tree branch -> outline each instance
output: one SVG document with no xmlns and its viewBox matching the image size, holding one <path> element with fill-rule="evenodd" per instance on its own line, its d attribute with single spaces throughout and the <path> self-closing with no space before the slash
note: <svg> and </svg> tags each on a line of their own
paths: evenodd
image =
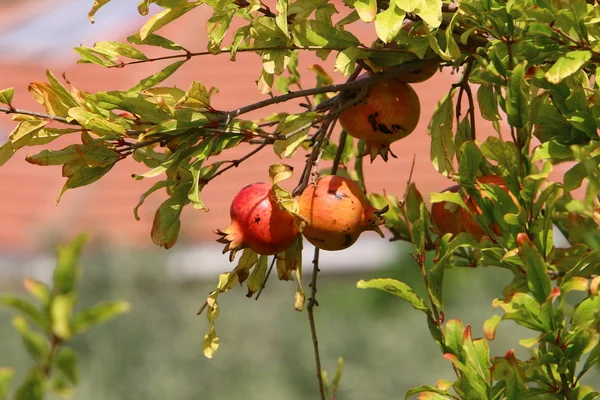
<svg viewBox="0 0 600 400">
<path fill-rule="evenodd" d="M 43 119 L 47 119 L 63 123 L 72 125 L 77 124 L 67 119 L 67 118 L 49 114 L 36 112 L 27 110 L 12 108 L 14 107 L 0 107 L 0 112 L 7 114 L 17 114 L 38 117 Z"/>
<path fill-rule="evenodd" d="M 319 270 L 319 248 L 315 247 L 313 263 L 314 267 L 313 268 L 312 278 L 310 286 L 311 288 L 311 294 L 308 301 L 307 310 L 310 326 L 313 343 L 313 347 L 317 373 L 317 377 L 321 400 L 326 400 L 323 380 L 322 375 L 322 371 L 316 327 L 313 308 L 319 305 L 316 299 L 317 287 L 317 277 Z"/>
</svg>

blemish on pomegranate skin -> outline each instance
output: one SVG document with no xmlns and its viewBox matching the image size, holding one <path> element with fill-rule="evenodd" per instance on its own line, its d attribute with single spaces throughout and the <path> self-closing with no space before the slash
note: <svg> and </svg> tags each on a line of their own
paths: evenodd
<svg viewBox="0 0 600 400">
<path fill-rule="evenodd" d="M 374 132 L 377 132 L 379 124 L 377 122 L 377 118 L 379 114 L 380 113 L 376 112 L 372 114 L 370 114 L 368 115 L 367 120 L 371 127 Z"/>
<path fill-rule="evenodd" d="M 261 218 L 257 216 L 256 218 L 255 216 L 254 223 L 258 224 L 259 222 L 260 224 Z"/>
<path fill-rule="evenodd" d="M 351 235 L 347 234 L 345 234 L 344 237 L 344 246 L 349 246 L 353 243 L 353 239 Z"/>
</svg>

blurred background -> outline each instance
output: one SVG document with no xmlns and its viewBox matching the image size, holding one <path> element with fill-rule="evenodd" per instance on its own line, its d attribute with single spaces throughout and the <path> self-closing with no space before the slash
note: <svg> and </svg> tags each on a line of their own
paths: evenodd
<svg viewBox="0 0 600 400">
<path fill-rule="evenodd" d="M 143 166 L 125 159 L 96 184 L 66 192 L 58 206 L 55 199 L 64 182 L 58 167 L 40 167 L 26 163 L 24 157 L 41 149 L 22 149 L 0 169 L 0 292 L 22 292 L 21 280 L 29 276 L 48 281 L 54 264 L 54 245 L 65 242 L 81 231 L 90 231 L 94 237 L 85 254 L 80 292 L 81 307 L 102 300 L 128 300 L 133 310 L 110 324 L 96 328 L 72 343 L 81 358 L 81 383 L 74 394 L 76 399 L 304 399 L 317 397 L 311 338 L 306 313 L 293 311 L 294 282 L 278 282 L 273 276 L 259 301 L 247 300 L 241 287 L 220 296 L 221 314 L 216 325 L 222 344 L 214 360 L 204 359 L 201 343 L 208 325 L 205 316 L 194 315 L 216 284 L 218 273 L 233 269 L 215 241 L 214 229 L 228 226 L 230 200 L 245 184 L 268 179 L 268 164 L 282 161 L 266 152 L 215 180 L 202 194 L 209 211 L 185 210 L 179 242 L 169 251 L 154 247 L 149 236 L 154 211 L 165 198 L 159 193 L 146 200 L 137 222 L 132 214 L 141 194 L 155 182 L 131 180 L 131 173 L 145 173 Z M 339 355 L 346 359 L 340 399 L 397 399 L 410 387 L 452 377 L 452 370 L 430 338 L 423 315 L 389 294 L 355 289 L 357 280 L 378 277 L 394 277 L 421 288 L 418 271 L 405 244 L 382 240 L 369 231 L 350 250 L 322 254 L 318 297 L 317 324 L 324 366 L 332 375 Z M 73 47 L 103 40 L 120 40 L 137 31 L 146 19 L 137 14 L 137 0 L 121 0 L 109 3 L 97 13 L 95 25 L 86 19 L 92 0 L 0 0 L 0 88 L 15 87 L 14 107 L 43 112 L 27 92 L 29 82 L 45 81 L 45 69 L 82 91 L 125 90 L 168 63 L 146 63 L 117 70 L 78 63 Z M 402 196 L 414 156 L 415 160 L 414 180 L 426 199 L 430 191 L 440 191 L 452 183 L 435 172 L 429 160 L 429 139 L 425 130 L 437 101 L 458 78 L 445 68 L 429 81 L 414 86 L 421 99 L 422 116 L 417 131 L 391 148 L 400 157 L 385 164 L 379 159 L 365 168 L 369 190 Z M 195 80 L 220 89 L 212 104 L 218 109 L 233 109 L 260 100 L 255 84 L 260 68 L 259 57 L 240 53 L 235 64 L 225 55 L 192 59 L 163 85 L 186 88 Z M 447 318 L 462 317 L 465 324 L 472 324 L 474 337 L 481 336 L 483 321 L 491 315 L 491 302 L 511 278 L 501 270 L 454 270 L 448 273 Z M 205 23 L 211 14 L 201 6 L 159 33 L 195 52 L 206 49 Z M 10 322 L 12 313 L 0 307 L 0 366 L 16 367 L 18 382 L 30 363 Z M 506 321 L 492 345 L 492 355 L 502 355 L 512 346 L 520 356 L 527 356 L 516 339 L 534 336 Z M 318 62 L 331 72 L 333 65 L 308 54 L 301 57 L 300 69 L 305 87 L 313 85 L 316 77 L 307 68 Z M 0 143 L 4 142 L 14 126 L 10 116 L 0 114 Z M 376 39 L 372 26 L 361 26 L 355 33 L 367 44 Z M 49 148 L 62 148 L 79 138 L 65 138 L 52 143 Z M 301 153 L 292 160 L 284 160 L 301 171 L 304 159 Z M 297 102 L 277 106 L 277 111 L 297 111 Z M 226 155 L 234 159 L 246 153 L 249 148 L 241 147 Z M 305 254 L 305 271 L 310 271 L 311 248 Z M 257 118 L 275 110 L 271 109 L 248 116 Z M 485 121 L 477 121 L 485 137 Z M 336 83 L 344 79 L 332 71 Z"/>
</svg>

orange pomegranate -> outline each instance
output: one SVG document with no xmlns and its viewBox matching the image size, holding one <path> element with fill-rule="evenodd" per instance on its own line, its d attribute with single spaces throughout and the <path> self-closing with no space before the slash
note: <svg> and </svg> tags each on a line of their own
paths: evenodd
<svg viewBox="0 0 600 400">
<path fill-rule="evenodd" d="M 248 248 L 261 255 L 272 255 L 284 251 L 293 244 L 299 233 L 296 227 L 293 216 L 277 204 L 275 194 L 270 184 L 259 182 L 244 187 L 233 199 L 230 209 L 231 223 L 225 230 L 217 230 L 216 233 L 222 237 L 216 241 L 226 244 L 223 253 L 231 251 L 229 258 L 233 260 L 237 251 L 243 248 Z"/>
<path fill-rule="evenodd" d="M 465 232 L 465 225 L 463 221 L 463 216 L 461 212 L 461 208 L 459 205 L 445 201 L 433 203 L 431 207 L 431 215 L 432 221 L 442 234 L 450 233 L 453 235 L 457 235 L 458 233 Z M 443 192 L 449 191 L 455 193 L 459 192 L 461 186 L 457 185 L 449 187 L 442 191 Z"/>
<path fill-rule="evenodd" d="M 377 231 L 383 238 L 382 233 L 378 226 L 384 222 L 381 214 L 386 211 L 376 209 L 369 204 L 364 194 L 358 185 L 350 179 L 335 175 L 319 178 L 316 183 L 308 186 L 302 193 L 299 199 L 299 212 L 307 221 L 307 225 L 303 232 L 304 237 L 312 244 L 321 249 L 333 251 L 345 249 L 354 244 L 362 232 L 369 230 Z"/>
<path fill-rule="evenodd" d="M 394 78 L 382 78 L 371 85 L 368 89 L 366 96 L 356 104 L 347 108 L 340 113 L 339 119 L 342 126 L 348 134 L 358 139 L 364 140 L 366 145 L 365 154 L 369 154 L 372 162 L 379 155 L 387 162 L 388 153 L 395 157 L 389 148 L 390 144 L 410 134 L 417 126 L 420 115 L 420 102 L 417 94 L 409 85 Z"/>
</svg>

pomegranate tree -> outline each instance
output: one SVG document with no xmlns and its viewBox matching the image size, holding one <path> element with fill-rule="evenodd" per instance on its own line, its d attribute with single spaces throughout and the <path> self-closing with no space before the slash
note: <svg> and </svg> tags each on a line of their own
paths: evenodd
<svg viewBox="0 0 600 400">
<path fill-rule="evenodd" d="M 356 104 L 347 108 L 340 113 L 339 121 L 348 134 L 356 138 L 364 140 L 366 145 L 365 154 L 369 154 L 372 162 L 379 155 L 387 162 L 389 152 L 395 157 L 389 148 L 390 144 L 409 135 L 417 126 L 420 116 L 420 106 L 419 97 L 410 85 L 397 79 L 390 77 L 380 79 L 370 86 L 365 97 Z"/>
<path fill-rule="evenodd" d="M 239 249 L 248 248 L 261 255 L 273 255 L 284 251 L 293 244 L 299 233 L 293 217 L 289 212 L 278 205 L 275 193 L 269 183 L 260 182 L 246 186 L 234 197 L 230 209 L 231 222 L 228 228 L 216 231 L 221 237 L 217 241 L 226 245 L 222 253 L 231 252 L 229 257 L 232 261 Z"/>
<path fill-rule="evenodd" d="M 379 227 L 384 221 L 381 215 L 386 210 L 377 210 L 369 204 L 363 192 L 357 184 L 350 179 L 335 175 L 330 175 L 318 179 L 315 183 L 310 185 L 304 190 L 299 199 L 299 212 L 307 221 L 307 225 L 303 232 L 305 238 L 312 244 L 320 249 L 333 251 L 347 248 L 354 244 L 362 232 L 369 230 L 375 231 L 384 237 Z"/>
</svg>

